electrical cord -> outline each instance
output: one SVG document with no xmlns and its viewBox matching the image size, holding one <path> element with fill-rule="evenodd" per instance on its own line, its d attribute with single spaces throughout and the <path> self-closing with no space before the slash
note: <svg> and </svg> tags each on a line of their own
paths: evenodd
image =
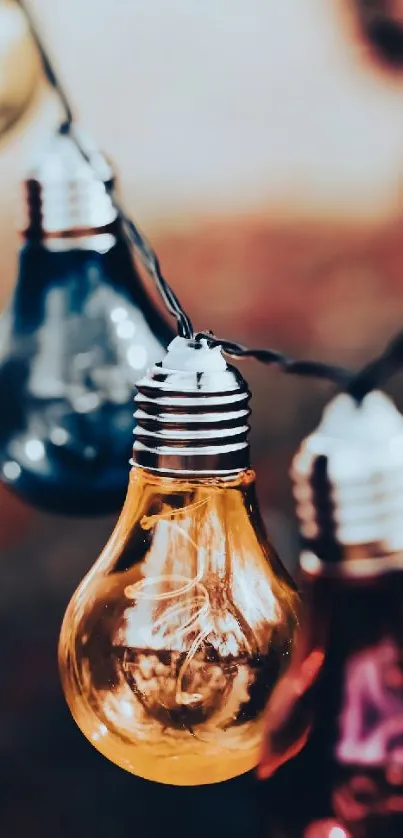
<svg viewBox="0 0 403 838">
<path fill-rule="evenodd" d="M 39 32 L 38 28 L 24 0 L 17 0 L 18 3 L 24 15 L 29 27 L 31 35 L 39 52 L 45 76 L 48 82 L 57 94 L 65 114 L 65 126 L 73 124 L 73 111 L 66 93 L 62 84 L 55 71 L 53 63 L 50 58 L 47 50 L 44 45 L 43 39 Z"/>
<path fill-rule="evenodd" d="M 403 369 L 403 332 L 399 332 L 387 345 L 384 351 L 376 358 L 367 364 L 350 379 L 345 390 L 360 404 L 368 393 L 385 385 L 389 379 Z"/>
<path fill-rule="evenodd" d="M 196 340 L 206 339 L 212 347 L 220 345 L 225 354 L 238 358 L 246 358 L 250 357 L 266 365 L 277 365 L 284 373 L 300 376 L 317 378 L 330 381 L 344 388 L 349 384 L 353 372 L 346 368 L 310 360 L 296 360 L 276 350 L 265 348 L 251 349 L 230 341 L 220 339 L 209 332 L 200 332 L 194 336 Z"/>
<path fill-rule="evenodd" d="M 164 277 L 156 253 L 136 224 L 127 214 L 118 201 L 112 187 L 108 191 L 128 239 L 138 254 L 146 270 L 154 281 L 167 310 L 176 319 L 178 332 L 181 337 L 198 340 L 207 340 L 210 346 L 221 346 L 223 351 L 229 356 L 240 359 L 250 357 L 266 365 L 277 365 L 284 373 L 327 380 L 335 384 L 341 390 L 350 394 L 359 404 L 371 390 L 378 388 L 403 366 L 403 332 L 398 334 L 387 346 L 383 353 L 356 373 L 347 368 L 311 360 L 296 360 L 279 351 L 267 348 L 248 348 L 234 342 L 220 339 L 211 332 L 194 332 L 192 321 L 182 306 L 177 296 Z M 76 134 L 73 109 L 53 65 L 41 34 L 24 0 L 17 0 L 25 16 L 35 43 L 38 49 L 47 81 L 57 95 L 64 112 L 64 120 L 59 128 L 60 132 L 69 135 L 82 157 L 92 166 L 91 160 Z"/>
<path fill-rule="evenodd" d="M 121 221 L 126 235 L 138 254 L 146 270 L 153 279 L 169 313 L 176 318 L 179 335 L 186 338 L 192 338 L 194 333 L 191 321 L 181 305 L 178 298 L 163 276 L 158 258 L 146 238 L 141 232 L 136 224 L 131 220 L 118 202 L 115 194 L 110 190 L 109 192 L 112 202 Z M 91 165 L 91 159 L 76 134 L 74 113 L 68 97 L 55 69 L 53 63 L 38 27 L 24 0 L 17 0 L 27 21 L 33 39 L 39 52 L 45 76 L 49 84 L 56 94 L 64 112 L 64 118 L 59 129 L 60 133 L 69 135 L 82 157 Z"/>
</svg>

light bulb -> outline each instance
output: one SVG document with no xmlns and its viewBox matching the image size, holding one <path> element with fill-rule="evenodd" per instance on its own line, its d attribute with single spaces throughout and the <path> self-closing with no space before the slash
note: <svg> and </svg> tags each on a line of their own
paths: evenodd
<svg viewBox="0 0 403 838">
<path fill-rule="evenodd" d="M 355 0 L 357 17 L 364 36 L 369 43 L 377 58 L 381 60 L 388 68 L 401 71 L 403 61 L 403 4 L 401 0 Z"/>
<path fill-rule="evenodd" d="M 144 778 L 168 784 L 197 785 L 222 781 L 249 771 L 257 762 L 265 703 L 291 652 L 297 616 L 297 595 L 293 584 L 266 539 L 256 503 L 253 472 L 249 468 L 247 435 L 248 391 L 239 373 L 226 364 L 220 350 L 209 349 L 205 344 L 178 338 L 170 346 L 166 359 L 138 384 L 134 457 L 125 506 L 106 548 L 73 597 L 65 615 L 60 638 L 59 655 L 62 682 L 72 714 L 85 736 L 102 754 L 121 767 Z"/>
<path fill-rule="evenodd" d="M 336 835 L 358 838 L 398 838 L 403 831 L 403 418 L 386 395 L 372 391 L 358 406 L 349 395 L 339 394 L 328 407 L 318 429 L 305 440 L 293 462 L 292 475 L 302 538 L 301 567 L 305 609 L 289 669 L 276 687 L 268 704 L 260 770 L 261 777 L 271 777 L 267 794 L 272 816 L 275 809 L 284 834 L 307 838 L 331 838 Z M 289 805 L 289 788 L 295 789 L 292 809 Z"/>
<path fill-rule="evenodd" d="M 110 185 L 113 174 L 104 160 L 86 143 L 98 173 L 80 155 L 69 136 L 57 133 L 37 166 L 25 182 L 28 213 L 17 284 L 11 303 L 2 318 L 0 338 L 0 393 L 2 404 L 0 420 L 0 476 L 4 483 L 31 504 L 66 514 L 99 514 L 117 512 L 124 499 L 127 482 L 127 463 L 131 450 L 133 380 L 163 355 L 172 334 L 156 311 L 144 290 L 109 196 L 99 175 Z"/>
<path fill-rule="evenodd" d="M 0 5 L 0 135 L 7 131 L 25 111 L 38 84 L 40 77 L 40 63 L 37 51 L 29 32 L 29 27 L 22 11 L 16 0 L 1 0 Z"/>
</svg>

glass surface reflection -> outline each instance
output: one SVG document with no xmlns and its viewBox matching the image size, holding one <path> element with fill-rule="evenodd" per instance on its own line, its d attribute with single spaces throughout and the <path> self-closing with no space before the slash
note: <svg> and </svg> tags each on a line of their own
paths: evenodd
<svg viewBox="0 0 403 838">
<path fill-rule="evenodd" d="M 102 514 L 117 511 L 124 500 L 132 444 L 134 383 L 148 367 L 161 358 L 172 335 L 169 328 L 153 307 L 135 270 L 129 248 L 122 236 L 109 233 L 66 242 L 29 243 L 21 250 L 18 282 L 11 305 L 2 318 L 0 341 L 0 388 L 3 406 L 0 419 L 0 468 L 3 481 L 28 502 L 46 509 L 69 514 Z"/>
<path fill-rule="evenodd" d="M 266 700 L 291 655 L 299 598 L 258 523 L 253 472 L 242 472 L 234 479 L 189 480 L 156 476 L 136 466 L 132 471 L 127 499 L 120 518 L 106 548 L 73 597 L 64 618 L 59 647 L 60 672 L 67 700 L 78 726 L 93 745 L 115 764 L 148 780 L 177 785 L 197 785 L 220 782 L 250 770 L 257 762 Z"/>
</svg>

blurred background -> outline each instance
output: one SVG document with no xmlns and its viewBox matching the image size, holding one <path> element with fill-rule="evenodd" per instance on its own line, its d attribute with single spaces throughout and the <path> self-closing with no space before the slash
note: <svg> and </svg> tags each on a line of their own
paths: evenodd
<svg viewBox="0 0 403 838">
<path fill-rule="evenodd" d="M 403 322 L 403 3 L 398 0 L 283 0 L 277 4 L 258 0 L 146 0 L 28 0 L 83 124 L 112 160 L 118 174 L 120 194 L 158 252 L 166 275 L 198 327 L 247 344 L 275 346 L 295 355 L 355 365 L 375 354 Z M 113 528 L 115 516 L 94 519 L 72 518 L 35 511 L 0 487 L 0 835 L 6 838 L 79 838 L 110 835 L 129 829 L 146 838 L 176 829 L 179 820 L 187 836 L 257 834 L 263 793 L 249 777 L 214 789 L 186 790 L 153 787 L 110 765 L 87 744 L 71 720 L 58 684 L 56 649 L 60 621 L 73 590 L 95 560 Z M 43 80 L 35 51 L 22 19 L 9 16 L 15 0 L 0 0 L 0 307 L 7 306 L 17 274 L 19 185 L 29 161 L 56 124 L 58 108 Z M 297 547 L 287 473 L 296 445 L 317 422 L 330 386 L 282 376 L 274 370 L 246 363 L 241 367 L 253 391 L 252 444 L 262 510 L 272 539 L 288 567 L 295 567 Z"/>
</svg>

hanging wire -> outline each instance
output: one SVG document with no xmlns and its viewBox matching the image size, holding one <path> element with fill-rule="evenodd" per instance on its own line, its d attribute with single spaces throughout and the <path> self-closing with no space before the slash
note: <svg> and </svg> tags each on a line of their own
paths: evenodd
<svg viewBox="0 0 403 838">
<path fill-rule="evenodd" d="M 403 368 L 403 332 L 399 332 L 387 345 L 383 353 L 366 365 L 357 373 L 351 379 L 345 390 L 360 404 L 367 394 L 373 390 L 381 388 L 389 379 Z"/>
<path fill-rule="evenodd" d="M 115 195 L 110 193 L 113 204 L 126 230 L 129 239 L 139 254 L 145 268 L 154 280 L 165 306 L 177 322 L 178 332 L 179 336 L 189 339 L 193 338 L 194 332 L 192 323 L 189 316 L 183 308 L 177 296 L 164 277 L 162 273 L 158 257 L 144 235 L 137 226 L 127 215 L 117 201 Z"/>
<path fill-rule="evenodd" d="M 365 366 L 357 373 L 343 367 L 310 360 L 295 360 L 278 351 L 267 348 L 251 349 L 230 341 L 220 339 L 211 332 L 199 332 L 195 336 L 191 320 L 181 304 L 177 296 L 163 276 L 158 258 L 144 235 L 118 202 L 112 186 L 108 191 L 126 235 L 138 254 L 147 272 L 153 279 L 167 309 L 177 322 L 178 334 L 186 339 L 207 340 L 210 346 L 220 346 L 227 355 L 237 358 L 252 358 L 266 365 L 277 365 L 284 373 L 330 381 L 349 394 L 360 403 L 371 390 L 379 387 L 403 367 L 403 332 L 398 334 L 389 344 L 380 356 Z M 86 150 L 82 145 L 75 131 L 75 120 L 72 106 L 55 70 L 37 26 L 24 0 L 17 0 L 27 20 L 31 34 L 39 52 L 46 78 L 56 93 L 64 111 L 64 120 L 60 127 L 60 132 L 69 135 L 79 152 L 89 165 L 93 164 Z"/>
<path fill-rule="evenodd" d="M 244 347 L 240 344 L 218 338 L 210 332 L 199 332 L 195 337 L 196 341 L 204 339 L 212 346 L 220 346 L 226 354 L 238 358 L 246 358 L 250 357 L 266 365 L 277 365 L 284 373 L 307 377 L 312 377 L 333 382 L 341 388 L 346 388 L 354 375 L 352 371 L 343 367 L 310 360 L 296 360 L 276 350 L 265 348 L 259 348 L 253 349 Z"/>
<path fill-rule="evenodd" d="M 41 36 L 29 10 L 24 0 L 17 0 L 28 24 L 31 34 L 39 53 L 46 78 L 50 85 L 56 92 L 65 114 L 65 125 L 69 126 L 74 122 L 73 111 L 66 93 L 62 84 L 55 71 L 54 67 L 47 50 L 44 45 L 42 36 Z"/>
<path fill-rule="evenodd" d="M 145 236 L 119 203 L 111 185 L 108 191 L 113 205 L 122 224 L 129 241 L 138 253 L 145 268 L 154 281 L 166 308 L 177 321 L 178 335 L 191 340 L 194 334 L 193 326 L 190 318 L 183 308 L 177 296 L 163 276 L 158 257 Z M 74 122 L 61 125 L 61 131 L 69 135 L 81 155 L 89 165 L 93 165 L 91 159 L 74 131 Z"/>
<path fill-rule="evenodd" d="M 372 390 L 382 388 L 392 376 L 403 370 L 403 331 L 395 335 L 381 354 L 356 372 L 344 367 L 310 360 L 295 360 L 276 350 L 268 349 L 250 349 L 236 343 L 219 339 L 210 332 L 201 332 L 196 335 L 196 340 L 206 339 L 212 347 L 220 345 L 225 353 L 233 357 L 242 358 L 251 357 L 260 362 L 268 365 L 273 364 L 279 366 L 285 373 L 299 376 L 316 378 L 330 381 L 336 384 L 339 390 L 348 393 L 359 405 Z"/>
<path fill-rule="evenodd" d="M 154 280 L 167 310 L 176 318 L 179 336 L 189 339 L 194 337 L 193 325 L 188 315 L 183 308 L 177 296 L 163 276 L 158 258 L 150 244 L 134 222 L 129 217 L 117 200 L 111 188 L 109 194 L 128 238 L 138 253 L 145 268 Z M 216 338 L 212 333 L 200 333 L 195 336 L 195 340 L 207 339 L 210 345 L 221 345 L 224 352 L 234 357 L 241 358 L 252 357 L 264 364 L 276 364 L 286 373 L 328 380 L 342 386 L 351 378 L 351 374 L 347 369 L 312 361 L 296 361 L 279 352 L 269 349 L 248 349 L 238 344 Z M 23 0 L 18 0 L 28 22 L 34 40 L 38 48 L 47 80 L 56 93 L 64 110 L 65 118 L 59 130 L 69 135 L 81 155 L 89 165 L 93 164 L 74 129 L 75 125 L 73 111 L 63 87 L 55 71 L 47 49 L 36 25 Z"/>
<path fill-rule="evenodd" d="M 177 322 L 178 334 L 186 338 L 192 338 L 194 333 L 191 320 L 181 305 L 179 299 L 163 276 L 158 258 L 151 246 L 136 224 L 130 219 L 117 200 L 113 191 L 109 190 L 110 197 L 123 226 L 126 235 L 138 254 L 146 270 L 153 279 L 167 309 Z M 75 125 L 75 120 L 72 106 L 55 70 L 42 36 L 24 0 L 17 0 L 27 20 L 31 34 L 39 52 L 45 75 L 50 85 L 56 93 L 64 111 L 64 120 L 59 129 L 60 133 L 69 135 L 82 157 L 92 166 L 92 162 L 86 150 L 83 146 L 74 129 Z"/>
</svg>

